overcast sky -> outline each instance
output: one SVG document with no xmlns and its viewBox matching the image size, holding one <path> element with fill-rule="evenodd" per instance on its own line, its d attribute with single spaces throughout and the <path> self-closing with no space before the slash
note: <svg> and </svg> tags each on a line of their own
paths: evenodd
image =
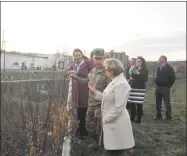
<svg viewBox="0 0 187 156">
<path fill-rule="evenodd" d="M 107 2 L 75 2 L 77 3 L 69 2 L 1 2 L 1 31 L 5 30 L 6 48 L 7 51 L 13 50 L 22 52 L 51 53 L 55 53 L 56 49 L 67 51 L 70 55 L 73 49 L 78 47 L 89 52 L 94 48 L 99 47 L 103 48 L 107 51 L 113 49 L 119 51 L 125 51 L 130 57 L 134 57 L 141 55 L 148 60 L 157 60 L 160 54 L 166 54 L 170 60 L 182 60 L 186 59 L 186 3 L 176 2 Z"/>
</svg>

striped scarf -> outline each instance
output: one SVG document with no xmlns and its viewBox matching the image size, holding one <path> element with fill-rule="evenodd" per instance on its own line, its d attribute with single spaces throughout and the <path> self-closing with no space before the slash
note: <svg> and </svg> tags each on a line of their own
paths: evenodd
<svg viewBox="0 0 187 156">
<path fill-rule="evenodd" d="M 76 63 L 75 66 L 77 74 L 79 74 L 80 67 L 85 61 L 86 60 L 82 60 L 80 63 Z"/>
</svg>

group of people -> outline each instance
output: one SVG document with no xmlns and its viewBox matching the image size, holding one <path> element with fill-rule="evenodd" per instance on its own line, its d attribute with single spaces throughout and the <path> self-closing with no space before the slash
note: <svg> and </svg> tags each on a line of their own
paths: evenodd
<svg viewBox="0 0 187 156">
<path fill-rule="evenodd" d="M 153 119 L 158 120 L 164 119 L 162 117 L 161 111 L 162 105 L 161 107 L 162 100 L 163 98 L 166 108 L 166 115 L 165 119 L 167 120 L 171 120 L 172 118 L 171 110 L 170 95 L 170 89 L 174 83 L 176 79 L 175 73 L 172 67 L 167 62 L 167 57 L 163 55 L 164 56 L 160 56 L 159 61 L 160 66 L 157 69 L 155 82 L 156 88 L 155 92 L 156 104 L 156 115 Z M 131 88 L 138 89 L 146 89 L 146 82 L 148 79 L 148 71 L 146 67 L 146 63 L 144 58 L 138 56 L 136 60 L 136 58 L 132 58 L 130 62 L 130 66 L 131 67 L 127 68 L 126 74 L 126 78 L 128 79 Z M 135 121 L 135 117 L 137 114 L 137 123 L 141 123 L 141 119 L 143 114 L 143 109 L 142 105 L 136 105 L 132 103 L 127 103 L 127 109 L 131 109 L 131 121 L 133 122 Z"/>
<path fill-rule="evenodd" d="M 126 74 L 122 63 L 117 59 L 113 58 L 105 59 L 105 51 L 101 48 L 95 48 L 91 54 L 91 58 L 85 57 L 80 49 L 75 49 L 73 52 L 73 56 L 74 62 L 66 71 L 73 80 L 74 92 L 74 100 L 78 114 L 79 126 L 76 132 L 77 135 L 82 139 L 89 136 L 92 140 L 88 146 L 90 148 L 99 148 L 104 145 L 106 156 L 119 156 L 131 149 L 135 146 L 132 128 L 131 121 L 135 121 L 135 116 L 138 115 L 136 123 L 142 123 L 143 105 L 128 104 L 128 99 L 131 88 L 143 89 L 147 88 L 145 84 L 148 78 L 148 71 L 146 67 L 146 62 L 143 57 L 133 58 L 131 61 L 131 66 Z M 163 75 L 157 76 L 156 82 L 157 86 L 156 94 L 158 99 L 156 103 L 157 107 L 157 114 L 155 119 L 160 119 L 161 117 L 160 99 L 164 98 L 165 103 L 167 103 L 167 118 L 171 117 L 171 107 L 169 107 L 169 101 L 166 97 L 166 91 L 169 95 L 169 89 L 167 90 L 165 85 L 168 84 L 163 79 Z M 171 75 L 172 74 L 169 70 L 169 65 L 163 64 L 161 73 L 166 72 Z M 174 83 L 171 79 L 168 88 Z M 130 106 L 130 116 L 127 109 L 128 105 Z M 163 90 L 160 88 L 166 88 Z"/>
</svg>

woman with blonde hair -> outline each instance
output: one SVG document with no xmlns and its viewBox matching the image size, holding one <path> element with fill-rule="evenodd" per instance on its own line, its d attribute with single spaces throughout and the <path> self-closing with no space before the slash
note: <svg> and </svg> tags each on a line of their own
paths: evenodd
<svg viewBox="0 0 187 156">
<path fill-rule="evenodd" d="M 133 148 L 135 144 L 133 134 L 131 123 L 128 111 L 127 112 L 126 106 L 129 94 L 131 88 L 129 84 L 124 76 L 124 70 L 123 65 L 119 60 L 112 58 L 110 59 L 106 59 L 104 63 L 104 66 L 107 74 L 111 81 L 102 94 L 101 92 L 100 92 L 96 90 L 94 84 L 91 82 L 88 83 L 89 88 L 96 99 L 101 100 L 102 102 L 101 110 L 102 114 L 102 119 L 103 139 L 104 147 L 106 150 L 106 156 L 121 156 L 127 149 L 131 149 Z"/>
<path fill-rule="evenodd" d="M 89 61 L 89 59 L 85 56 L 83 54 L 81 50 L 77 48 L 78 49 L 74 49 L 73 54 L 73 59 L 74 61 L 72 65 L 66 70 L 68 74 L 72 74 L 70 76 L 76 81 L 73 81 L 73 88 L 74 94 L 73 92 L 74 97 L 73 97 L 75 105 L 76 105 L 78 113 L 78 117 L 79 123 L 80 121 L 79 127 L 77 130 L 77 134 L 80 135 L 81 138 L 88 135 L 88 133 L 85 127 L 85 119 L 88 106 L 88 94 L 89 90 L 87 84 L 85 83 L 81 83 L 79 79 L 80 78 L 87 78 L 87 77 L 89 73 L 92 69 L 93 67 L 93 63 Z"/>
</svg>

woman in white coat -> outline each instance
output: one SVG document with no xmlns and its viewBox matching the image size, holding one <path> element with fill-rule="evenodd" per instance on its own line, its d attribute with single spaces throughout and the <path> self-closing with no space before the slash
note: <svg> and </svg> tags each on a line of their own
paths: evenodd
<svg viewBox="0 0 187 156">
<path fill-rule="evenodd" d="M 127 112 L 126 106 L 129 94 L 131 88 L 129 84 L 124 76 L 124 69 L 122 64 L 119 60 L 112 58 L 105 60 L 104 66 L 106 70 L 106 72 L 108 76 L 112 80 L 111 82 L 106 88 L 103 93 L 100 92 L 96 90 L 93 83 L 91 82 L 88 83 L 88 86 L 94 95 L 95 98 L 102 101 L 101 111 L 102 115 L 103 139 L 104 147 L 106 151 L 106 155 L 109 156 L 121 156 L 123 152 L 127 149 L 132 149 L 135 145 L 133 134 L 132 127 L 128 111 Z"/>
</svg>

